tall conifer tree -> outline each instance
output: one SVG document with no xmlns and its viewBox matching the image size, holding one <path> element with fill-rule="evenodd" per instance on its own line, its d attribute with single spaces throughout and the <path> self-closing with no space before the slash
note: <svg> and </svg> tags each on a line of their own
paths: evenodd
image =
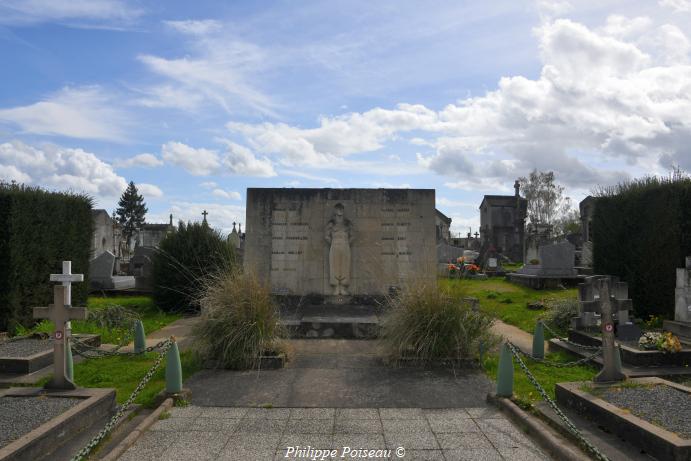
<svg viewBox="0 0 691 461">
<path fill-rule="evenodd" d="M 126 189 L 121 196 L 116 211 L 117 220 L 122 227 L 124 236 L 128 247 L 135 230 L 140 228 L 145 222 L 145 216 L 148 210 L 145 204 L 143 196 L 139 194 L 134 182 L 131 181 Z"/>
</svg>

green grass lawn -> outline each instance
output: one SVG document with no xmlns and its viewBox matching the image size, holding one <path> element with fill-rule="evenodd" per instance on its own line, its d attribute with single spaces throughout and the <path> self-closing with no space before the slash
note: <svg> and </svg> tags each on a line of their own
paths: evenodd
<svg viewBox="0 0 691 461">
<path fill-rule="evenodd" d="M 555 384 L 560 382 L 583 381 L 590 381 L 600 369 L 590 365 L 581 365 L 563 368 L 558 368 L 533 361 L 525 357 L 521 357 L 537 381 L 545 390 L 550 397 L 554 399 Z M 538 391 L 528 379 L 526 375 L 514 359 L 514 400 L 525 408 L 542 399 Z M 484 359 L 483 366 L 487 375 L 496 381 L 499 358 L 498 354 L 492 354 Z M 554 362 L 567 363 L 578 359 L 564 352 L 546 353 L 546 359 Z"/>
<path fill-rule="evenodd" d="M 155 306 L 150 296 L 135 296 L 101 297 L 90 296 L 87 301 L 87 308 L 92 311 L 98 310 L 113 305 L 119 305 L 127 308 L 137 313 L 143 322 L 146 334 L 153 332 L 181 318 L 180 314 L 165 313 Z M 102 343 L 119 344 L 123 339 L 125 332 L 119 329 L 115 330 L 103 328 L 94 322 L 88 321 L 72 321 L 72 333 L 83 333 L 100 334 Z M 53 332 L 53 323 L 47 320 L 43 320 L 31 329 L 19 329 L 17 333 L 22 335 L 34 332 Z"/>
<path fill-rule="evenodd" d="M 154 363 L 158 353 L 152 352 L 137 356 L 126 356 L 108 357 L 96 359 L 88 359 L 74 365 L 74 381 L 79 387 L 98 388 L 115 388 L 117 401 L 119 405 L 125 402 Z M 154 407 L 156 395 L 165 388 L 165 357 L 158 370 L 138 396 L 135 402 L 149 408 Z M 181 354 L 181 361 L 184 381 L 201 367 L 191 351 L 186 351 Z M 46 378 L 37 384 L 43 386 L 50 378 Z"/>
<path fill-rule="evenodd" d="M 572 288 L 561 290 L 536 290 L 508 282 L 502 278 L 495 277 L 484 280 L 470 279 L 449 279 L 443 278 L 439 279 L 440 286 L 449 289 L 459 297 L 475 297 L 479 299 L 481 310 L 492 316 L 517 327 L 529 333 L 533 333 L 537 320 L 544 315 L 545 310 L 531 310 L 527 308 L 527 302 L 546 301 L 550 299 L 576 298 L 578 289 Z"/>
</svg>

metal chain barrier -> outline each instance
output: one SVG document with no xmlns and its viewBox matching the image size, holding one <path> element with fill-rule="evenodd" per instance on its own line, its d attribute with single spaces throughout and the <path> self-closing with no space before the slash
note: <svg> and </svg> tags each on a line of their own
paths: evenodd
<svg viewBox="0 0 691 461">
<path fill-rule="evenodd" d="M 163 340 L 152 346 L 147 347 L 141 352 L 124 352 L 118 351 L 119 347 L 110 351 L 93 346 L 91 346 L 73 337 L 72 336 L 71 341 L 74 346 L 74 352 L 79 355 L 85 358 L 99 358 L 117 356 L 136 356 L 155 351 L 161 348 L 170 340 L 168 339 Z"/>
<path fill-rule="evenodd" d="M 566 337 L 563 337 L 559 334 L 553 330 L 543 321 L 542 322 L 543 327 L 555 338 L 563 342 L 565 342 L 579 348 L 589 350 L 600 350 L 602 346 L 593 346 L 585 345 L 574 342 L 570 340 Z"/>
<path fill-rule="evenodd" d="M 598 347 L 596 351 L 590 355 L 584 357 L 575 361 L 565 363 L 552 361 L 542 358 L 535 357 L 527 353 L 520 349 L 518 349 L 519 353 L 527 357 L 536 362 L 541 363 L 545 365 L 557 368 L 565 368 L 582 364 L 586 363 L 597 356 L 602 352 L 602 348 Z"/>
<path fill-rule="evenodd" d="M 517 361 L 520 367 L 526 375 L 528 379 L 545 401 L 555 412 L 564 423 L 568 429 L 589 452 L 599 461 L 611 461 L 608 457 L 588 441 L 578 429 L 559 408 L 555 402 L 550 397 L 529 370 L 521 358 L 519 349 L 509 341 L 506 341 L 507 346 Z"/>
<path fill-rule="evenodd" d="M 94 448 L 111 432 L 117 423 L 122 417 L 139 394 L 157 371 L 167 352 L 172 345 L 174 341 L 173 339 L 167 339 L 158 344 L 163 344 L 158 356 L 152 366 L 142 379 L 130 396 L 120 407 L 115 414 L 98 434 L 90 440 L 88 444 L 77 453 L 70 461 L 80 461 L 89 455 Z"/>
</svg>

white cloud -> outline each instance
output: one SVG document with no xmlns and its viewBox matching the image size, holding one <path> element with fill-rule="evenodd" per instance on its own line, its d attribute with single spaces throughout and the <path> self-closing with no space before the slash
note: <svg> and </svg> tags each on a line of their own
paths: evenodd
<svg viewBox="0 0 691 461">
<path fill-rule="evenodd" d="M 186 111 L 195 111 L 201 106 L 205 99 L 203 95 L 189 89 L 168 84 L 163 84 L 151 87 L 145 90 L 139 91 L 145 95 L 134 102 L 142 106 L 152 108 L 174 108 Z"/>
<path fill-rule="evenodd" d="M 331 165 L 340 158 L 358 153 L 374 151 L 382 148 L 385 142 L 395 139 L 398 133 L 418 129 L 435 129 L 438 120 L 435 112 L 420 105 L 400 104 L 393 110 L 375 108 L 363 113 L 352 113 L 335 117 L 323 117 L 319 119 L 319 128 L 305 129 L 294 127 L 281 123 L 266 123 L 254 125 L 245 123 L 231 122 L 227 126 L 230 130 L 244 135 L 252 147 L 260 153 L 279 154 L 279 160 L 282 164 L 290 166 L 302 165 L 319 166 Z"/>
<path fill-rule="evenodd" d="M 263 177 L 270 177 L 277 176 L 272 163 L 267 157 L 258 158 L 253 154 L 251 150 L 246 147 L 230 141 L 225 141 L 227 147 L 227 151 L 224 156 L 222 163 L 230 172 L 239 175 Z"/>
<path fill-rule="evenodd" d="M 216 182 L 212 181 L 206 181 L 199 184 L 201 188 L 202 187 L 208 189 L 212 189 L 217 187 L 218 186 Z"/>
<path fill-rule="evenodd" d="M 162 166 L 164 162 L 154 155 L 149 153 L 142 153 L 126 159 L 115 161 L 113 165 L 118 168 L 146 167 L 150 168 Z"/>
<path fill-rule="evenodd" d="M 105 20 L 118 22 L 129 21 L 141 15 L 143 11 L 121 0 L 5 0 L 0 6 L 0 23 L 19 24 L 29 24 L 41 22 L 78 20 L 101 21 Z"/>
<path fill-rule="evenodd" d="M 164 195 L 162 190 L 158 187 L 152 184 L 142 183 L 137 185 L 139 193 L 143 195 L 145 199 L 150 198 L 160 198 Z"/>
<path fill-rule="evenodd" d="M 172 141 L 162 145 L 162 156 L 165 161 L 183 168 L 193 175 L 202 176 L 214 174 L 231 174 L 247 176 L 267 177 L 276 176 L 273 166 L 270 160 L 266 158 L 257 158 L 248 148 L 226 140 L 221 140 L 227 147 L 227 151 L 221 154 L 214 150 L 192 147 L 183 143 Z M 204 184 L 208 185 L 213 184 L 209 182 Z"/>
<path fill-rule="evenodd" d="M 34 147 L 19 141 L 15 141 L 0 144 L 0 172 L 3 176 L 7 174 L 12 179 L 26 183 L 56 189 L 70 189 L 89 194 L 98 199 L 105 198 L 114 198 L 120 195 L 127 185 L 125 179 L 115 173 L 112 166 L 102 161 L 95 154 L 79 149 L 67 148 L 55 146 Z"/>
<path fill-rule="evenodd" d="M 233 200 L 241 200 L 242 197 L 240 193 L 236 191 L 228 191 L 223 189 L 217 188 L 212 191 L 212 193 L 214 196 L 226 199 Z"/>
<path fill-rule="evenodd" d="M 66 87 L 41 101 L 30 105 L 4 109 L 0 109 L 0 122 L 9 122 L 17 125 L 26 133 L 46 135 L 57 135 L 75 138 L 120 141 L 124 139 L 123 129 L 126 124 L 126 117 L 121 111 L 115 108 L 113 99 L 97 86 L 73 88 Z"/>
<path fill-rule="evenodd" d="M 219 21 L 207 19 L 208 20 L 177 20 L 163 21 L 167 26 L 181 33 L 196 35 L 205 35 L 220 30 L 222 25 Z"/>
<path fill-rule="evenodd" d="M 211 174 L 219 169 L 220 165 L 220 160 L 218 155 L 215 151 L 203 148 L 194 148 L 180 142 L 170 141 L 162 146 L 162 156 L 165 161 L 183 168 L 193 175 L 201 176 Z"/>
<path fill-rule="evenodd" d="M 660 0 L 658 2 L 661 6 L 668 7 L 672 9 L 677 12 L 691 12 L 691 0 Z"/>
<path fill-rule="evenodd" d="M 172 21 L 167 24 L 177 31 L 183 33 L 190 38 L 190 45 L 195 53 L 183 57 L 169 58 L 147 54 L 138 56 L 138 60 L 152 72 L 164 78 L 163 82 L 155 86 L 143 101 L 146 105 L 160 107 L 174 107 L 182 109 L 194 109 L 204 101 L 220 105 L 226 112 L 235 112 L 248 109 L 266 115 L 274 115 L 276 106 L 269 96 L 256 87 L 257 74 L 269 61 L 264 50 L 258 46 L 227 35 L 211 38 L 207 34 L 220 28 L 220 23 L 209 21 Z"/>
<path fill-rule="evenodd" d="M 662 169 L 673 163 L 689 169 L 691 162 L 687 146 L 691 144 L 691 68 L 688 64 L 689 40 L 681 29 L 667 24 L 655 25 L 647 18 L 634 18 L 629 22 L 624 18 L 610 17 L 603 28 L 596 30 L 566 19 L 543 23 L 536 31 L 543 67 L 537 79 L 518 76 L 500 78 L 497 89 L 480 96 L 463 99 L 436 112 L 419 105 L 401 105 L 392 110 L 377 108 L 361 113 L 352 113 L 336 117 L 322 117 L 316 128 L 302 128 L 279 123 L 229 123 L 227 128 L 245 136 L 247 144 L 260 154 L 272 155 L 279 164 L 335 169 L 347 164 L 346 157 L 380 149 L 406 132 L 414 132 L 413 144 L 431 147 L 431 152 L 417 154 L 418 165 L 450 178 L 447 187 L 486 190 L 510 189 L 516 177 L 525 175 L 534 168 L 555 171 L 561 183 L 580 189 L 622 180 L 633 174 L 655 173 L 651 166 Z M 423 132 L 429 134 L 423 139 L 417 135 Z"/>
</svg>

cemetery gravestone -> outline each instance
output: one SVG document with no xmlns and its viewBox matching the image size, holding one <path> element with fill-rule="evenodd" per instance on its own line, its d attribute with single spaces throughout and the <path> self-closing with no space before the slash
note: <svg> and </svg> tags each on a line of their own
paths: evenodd
<svg viewBox="0 0 691 461">
<path fill-rule="evenodd" d="M 572 327 L 576 329 L 587 329 L 597 326 L 602 314 L 603 295 L 600 288 L 602 280 L 607 280 L 611 288 L 609 301 L 612 307 L 613 315 L 616 322 L 616 337 L 623 341 L 637 341 L 643 332 L 630 320 L 630 312 L 633 308 L 633 302 L 628 296 L 628 286 L 626 282 L 621 282 L 618 277 L 608 276 L 591 276 L 584 279 L 584 283 L 578 285 L 579 293 L 579 299 L 580 315 L 572 320 Z"/>
<path fill-rule="evenodd" d="M 135 286 L 136 290 L 149 291 L 153 290 L 152 282 L 153 256 L 155 251 L 154 247 L 139 246 L 135 250 L 134 256 L 130 259 L 130 267 L 135 279 Z"/>
<path fill-rule="evenodd" d="M 691 256 L 687 256 L 685 260 L 685 268 L 677 268 L 676 275 L 675 302 L 675 314 L 673 322 L 668 320 L 664 321 L 664 328 L 678 336 L 680 340 L 691 345 Z"/>
<path fill-rule="evenodd" d="M 353 296 L 385 295 L 394 287 L 417 281 L 435 282 L 436 269 L 435 190 L 409 189 L 266 189 L 250 188 L 247 192 L 247 216 L 244 266 L 269 283 L 273 293 L 302 296 L 312 294 L 341 299 Z"/>
<path fill-rule="evenodd" d="M 111 252 L 105 251 L 97 257 L 90 261 L 89 278 L 91 289 L 124 289 L 133 288 L 136 284 L 133 276 L 113 276 L 116 258 Z"/>
</svg>

